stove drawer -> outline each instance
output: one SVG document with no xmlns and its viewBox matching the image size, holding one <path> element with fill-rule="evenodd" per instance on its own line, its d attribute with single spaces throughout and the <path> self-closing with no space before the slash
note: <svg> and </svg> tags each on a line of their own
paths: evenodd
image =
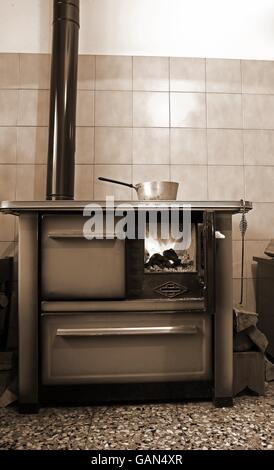
<svg viewBox="0 0 274 470">
<path fill-rule="evenodd" d="M 125 294 L 125 241 L 116 239 L 96 239 L 88 240 L 83 237 L 83 226 L 87 219 L 80 215 L 60 216 L 50 215 L 52 216 L 44 216 L 42 222 L 41 278 L 42 298 L 47 299 L 77 299 L 124 298 Z"/>
<path fill-rule="evenodd" d="M 54 313 L 42 315 L 42 384 L 79 384 L 133 382 L 190 381 L 211 379 L 212 374 L 212 354 L 211 317 L 203 314 L 135 312 L 79 314 L 74 313 L 60 315 Z"/>
</svg>

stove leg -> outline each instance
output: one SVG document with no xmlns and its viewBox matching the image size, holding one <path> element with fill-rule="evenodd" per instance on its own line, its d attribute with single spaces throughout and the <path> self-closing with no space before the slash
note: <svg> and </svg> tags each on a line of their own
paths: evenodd
<svg viewBox="0 0 274 470">
<path fill-rule="evenodd" d="M 214 364 L 214 403 L 216 407 L 233 406 L 233 324 L 232 271 L 232 214 L 216 214 L 215 224 L 216 222 L 216 229 L 225 235 L 225 239 L 216 239 L 216 308 L 214 322 L 215 339 Z"/>
<path fill-rule="evenodd" d="M 19 220 L 19 289 L 18 310 L 19 332 L 19 403 L 20 411 L 25 412 L 38 412 L 38 214 L 21 214 Z"/>
</svg>

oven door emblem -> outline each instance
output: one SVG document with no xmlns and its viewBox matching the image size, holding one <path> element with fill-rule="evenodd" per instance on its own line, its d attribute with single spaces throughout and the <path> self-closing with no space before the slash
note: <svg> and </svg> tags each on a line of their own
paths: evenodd
<svg viewBox="0 0 274 470">
<path fill-rule="evenodd" d="M 181 294 L 185 294 L 188 290 L 187 287 L 177 283 L 176 282 L 168 281 L 161 285 L 154 288 L 154 291 L 165 297 L 169 298 L 173 298 Z"/>
</svg>

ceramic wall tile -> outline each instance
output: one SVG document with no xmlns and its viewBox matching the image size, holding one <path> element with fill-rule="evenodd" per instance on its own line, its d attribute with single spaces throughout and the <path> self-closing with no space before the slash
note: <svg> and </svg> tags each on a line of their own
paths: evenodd
<svg viewBox="0 0 274 470">
<path fill-rule="evenodd" d="M 17 126 L 18 110 L 18 90 L 0 90 L 0 126 Z"/>
<path fill-rule="evenodd" d="M 76 164 L 92 164 L 94 161 L 94 127 L 76 127 L 76 149 L 75 158 Z"/>
<path fill-rule="evenodd" d="M 132 57 L 120 56 L 96 56 L 96 90 L 132 90 Z"/>
<path fill-rule="evenodd" d="M 94 92 L 87 90 L 78 90 L 77 97 L 76 126 L 85 126 L 89 127 L 94 126 Z"/>
<path fill-rule="evenodd" d="M 171 165 L 171 181 L 177 181 L 179 184 L 177 199 L 185 201 L 194 201 L 201 200 L 199 201 L 207 200 L 207 167 L 203 165 Z"/>
<path fill-rule="evenodd" d="M 207 122 L 208 128 L 223 128 L 242 129 L 242 98 L 241 94 L 209 93 L 207 95 Z"/>
<path fill-rule="evenodd" d="M 51 56 L 48 54 L 20 54 L 20 88 L 25 89 L 50 89 L 50 74 Z"/>
<path fill-rule="evenodd" d="M 0 89 L 18 89 L 19 85 L 19 54 L 15 53 L 0 53 Z"/>
<path fill-rule="evenodd" d="M 132 128 L 114 127 L 97 127 L 95 130 L 95 160 L 96 164 L 132 164 Z"/>
<path fill-rule="evenodd" d="M 165 164 L 169 164 L 169 129 L 165 128 L 133 128 L 133 164 L 153 164 L 158 165 Z"/>
<path fill-rule="evenodd" d="M 239 200 L 244 197 L 244 176 L 243 167 L 237 166 L 215 166 L 213 165 L 208 167 L 208 194 L 209 200 Z"/>
<path fill-rule="evenodd" d="M 274 129 L 274 95 L 243 95 L 243 125 L 245 129 Z"/>
<path fill-rule="evenodd" d="M 17 127 L 17 164 L 47 164 L 48 137 L 48 127 Z"/>
<path fill-rule="evenodd" d="M 19 93 L 18 126 L 48 126 L 49 120 L 49 91 L 43 90 L 20 90 Z"/>
<path fill-rule="evenodd" d="M 95 126 L 105 126 L 132 127 L 132 93 L 124 91 L 96 91 L 95 96 Z"/>
<path fill-rule="evenodd" d="M 170 91 L 195 92 L 205 92 L 205 59 L 193 58 L 175 58 L 171 57 L 170 60 Z"/>
<path fill-rule="evenodd" d="M 156 166 L 147 164 L 145 165 L 133 165 L 133 183 L 136 184 L 143 182 L 149 181 L 153 181 L 162 180 L 168 181 L 170 180 L 169 169 L 169 165 L 158 165 Z"/>
<path fill-rule="evenodd" d="M 243 60 L 242 63 L 243 90 L 243 93 L 258 94 L 274 94 L 274 61 L 254 60 Z"/>
<path fill-rule="evenodd" d="M 78 73 L 77 88 L 81 90 L 94 90 L 95 88 L 95 56 L 89 55 L 79 55 L 78 58 Z"/>
<path fill-rule="evenodd" d="M 253 206 L 252 210 L 248 212 L 246 216 L 248 224 L 248 228 L 246 234 L 246 240 L 267 240 L 274 239 L 274 202 L 266 203 L 259 203 L 253 201 Z M 234 234 L 234 238 L 240 238 L 240 234 L 238 228 L 239 217 L 234 216 L 233 219 L 235 221 Z M 238 221 L 235 220 L 238 219 Z"/>
<path fill-rule="evenodd" d="M 227 59 L 206 59 L 206 88 L 207 92 L 235 93 L 241 93 L 242 89 L 241 78 L 241 65 L 239 60 Z"/>
<path fill-rule="evenodd" d="M 11 164 L 16 163 L 16 155 L 17 139 L 17 135 L 16 128 L 14 127 L 0 127 L 0 164 L 5 163 Z"/>
<path fill-rule="evenodd" d="M 270 130 L 245 130 L 243 134 L 244 150 L 244 161 L 246 165 L 274 165 L 274 131 Z"/>
<path fill-rule="evenodd" d="M 44 200 L 46 195 L 46 172 L 47 170 L 46 165 L 33 165 L 23 164 L 25 165 L 18 164 L 16 170 L 16 200 L 21 201 Z"/>
<path fill-rule="evenodd" d="M 133 57 L 133 90 L 150 91 L 169 91 L 169 59 L 160 57 Z"/>
<path fill-rule="evenodd" d="M 171 127 L 183 127 L 202 128 L 206 128 L 206 108 L 205 93 L 171 93 L 170 97 L 171 115 Z"/>
<path fill-rule="evenodd" d="M 2 164 L 0 166 L 0 201 L 9 200 L 13 200 L 15 199 L 16 177 L 16 165 Z"/>
<path fill-rule="evenodd" d="M 274 179 L 274 166 L 245 166 L 245 183 L 246 199 L 255 202 L 274 202 L 274 187 L 273 183 Z"/>
<path fill-rule="evenodd" d="M 196 164 L 207 164 L 207 154 L 206 129 L 194 129 L 172 128 L 170 134 L 170 142 L 171 164 L 189 164 L 187 165 Z"/>
<path fill-rule="evenodd" d="M 208 163 L 211 165 L 243 165 L 243 141 L 242 130 L 222 129 L 207 129 Z"/>
<path fill-rule="evenodd" d="M 133 92 L 133 127 L 169 127 L 169 94 L 162 92 Z"/>
<path fill-rule="evenodd" d="M 93 165 L 78 165 L 78 163 L 75 167 L 75 199 L 85 201 L 93 201 L 93 186 L 94 182 L 93 173 Z"/>
</svg>

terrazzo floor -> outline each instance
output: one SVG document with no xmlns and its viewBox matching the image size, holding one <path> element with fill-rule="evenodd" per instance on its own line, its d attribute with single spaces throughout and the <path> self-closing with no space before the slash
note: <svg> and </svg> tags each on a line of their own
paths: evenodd
<svg viewBox="0 0 274 470">
<path fill-rule="evenodd" d="M 0 449 L 47 449 L 56 450 L 60 449 L 115 450 L 131 449 L 136 450 L 173 450 L 196 449 L 274 449 L 274 383 L 267 385 L 266 397 L 243 396 L 235 399 L 235 407 L 215 409 L 210 402 L 190 403 L 102 406 L 92 407 L 77 407 L 41 408 L 39 415 L 20 415 L 15 406 L 0 410 Z"/>
</svg>

